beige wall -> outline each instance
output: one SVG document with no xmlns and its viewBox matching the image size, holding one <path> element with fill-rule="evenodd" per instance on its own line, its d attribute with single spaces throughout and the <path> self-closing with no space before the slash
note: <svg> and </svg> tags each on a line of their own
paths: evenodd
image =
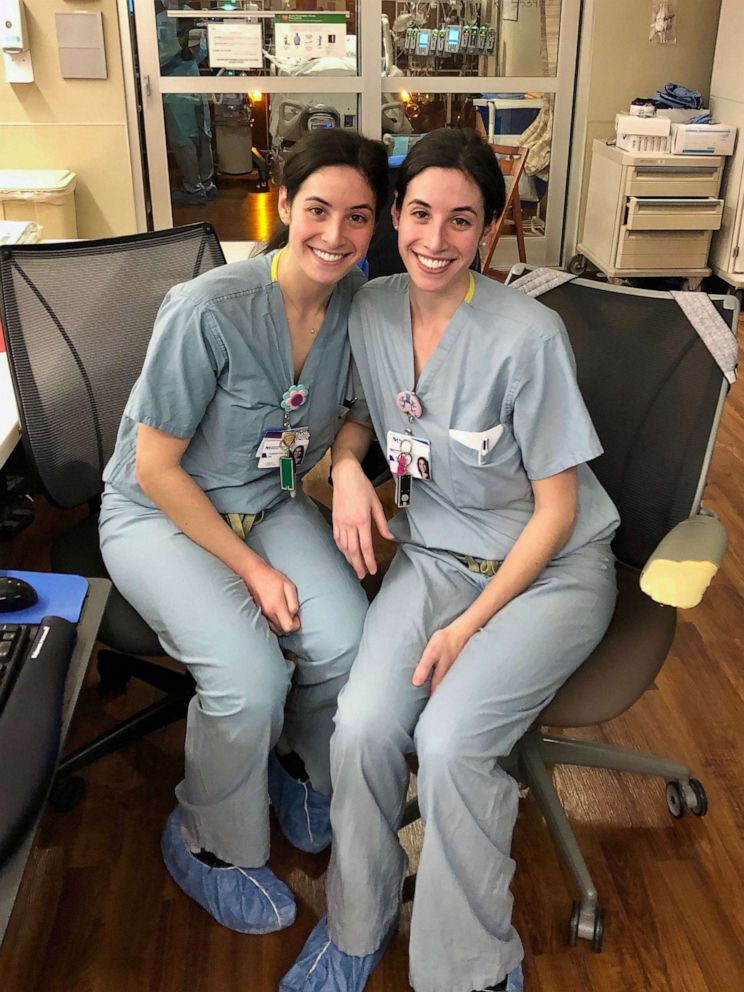
<svg viewBox="0 0 744 992">
<path fill-rule="evenodd" d="M 578 231 L 582 231 L 593 139 L 613 136 L 615 114 L 626 109 L 635 96 L 650 96 L 668 82 L 673 81 L 701 91 L 708 100 L 721 0 L 679 0 L 677 43 L 661 46 L 648 44 L 652 5 L 651 0 L 594 0 L 591 29 L 584 32 L 581 43 L 588 46 L 588 75 L 582 86 L 588 93 L 585 116 L 578 120 L 580 153 L 583 157 Z"/>
<path fill-rule="evenodd" d="M 116 0 L 96 0 L 79 5 L 58 0 L 25 0 L 26 12 L 35 81 L 30 84 L 8 84 L 0 61 L 0 168 L 62 168 L 77 173 L 76 202 L 79 237 L 91 238 L 125 234 L 136 230 Z M 105 80 L 62 79 L 60 72 L 56 42 L 55 13 L 77 10 L 102 11 L 108 76 Z"/>
</svg>

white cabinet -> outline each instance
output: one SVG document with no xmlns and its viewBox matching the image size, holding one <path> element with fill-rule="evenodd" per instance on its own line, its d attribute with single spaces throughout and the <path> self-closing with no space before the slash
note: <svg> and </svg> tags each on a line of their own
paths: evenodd
<svg viewBox="0 0 744 992">
<path fill-rule="evenodd" d="M 718 197 L 722 176 L 723 157 L 717 156 L 693 156 L 628 152 L 598 139 L 594 141 L 583 235 L 577 251 L 611 278 L 669 275 L 685 276 L 694 284 L 711 271 L 707 267 L 712 232 L 720 228 L 724 203 Z"/>
<path fill-rule="evenodd" d="M 722 0 L 711 87 L 711 108 L 715 119 L 739 127 L 735 153 L 726 160 L 722 189 L 724 205 L 721 229 L 713 239 L 710 261 L 713 271 L 732 285 L 740 288 L 744 287 L 744 77 L 742 73 L 742 39 L 744 35 L 744 3 L 740 0 Z"/>
</svg>

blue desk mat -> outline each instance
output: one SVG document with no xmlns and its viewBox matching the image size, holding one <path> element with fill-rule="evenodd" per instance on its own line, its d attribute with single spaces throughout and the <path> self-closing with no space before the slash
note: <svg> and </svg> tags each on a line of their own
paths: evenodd
<svg viewBox="0 0 744 992">
<path fill-rule="evenodd" d="M 0 569 L 0 576 L 9 576 L 25 580 L 36 590 L 38 597 L 37 602 L 23 610 L 0 613 L 0 623 L 39 623 L 44 616 L 58 616 L 76 624 L 79 619 L 83 604 L 88 592 L 88 581 L 81 576 L 43 572 L 30 572 Z"/>
</svg>

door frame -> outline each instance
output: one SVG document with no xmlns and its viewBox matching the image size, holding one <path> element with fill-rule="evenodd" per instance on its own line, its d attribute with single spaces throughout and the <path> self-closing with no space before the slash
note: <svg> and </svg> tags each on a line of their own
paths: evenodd
<svg viewBox="0 0 744 992">
<path fill-rule="evenodd" d="M 491 92 L 515 93 L 534 92 L 554 94 L 553 127 L 545 235 L 525 238 L 529 264 L 560 265 L 563 234 L 582 0 L 562 0 L 559 45 L 555 77 L 520 77 L 380 76 L 380 29 L 383 0 L 359 0 L 358 9 L 360 47 L 358 75 L 316 77 L 315 87 L 325 93 L 357 94 L 359 131 L 372 138 L 381 138 L 380 104 L 384 95 L 407 89 L 417 92 L 458 93 Z M 223 94 L 259 90 L 263 93 L 307 93 L 310 78 L 285 76 L 160 77 L 155 8 L 152 0 L 132 0 L 136 22 L 136 31 L 153 226 L 157 229 L 173 226 L 162 96 L 166 93 L 190 93 Z M 515 238 L 506 236 L 499 241 L 492 264 L 506 268 L 517 259 Z M 118 0 L 124 7 L 129 0 Z"/>
</svg>

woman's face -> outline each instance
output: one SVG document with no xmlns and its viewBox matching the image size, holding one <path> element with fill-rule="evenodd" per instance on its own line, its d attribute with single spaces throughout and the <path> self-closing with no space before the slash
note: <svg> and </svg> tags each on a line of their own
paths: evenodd
<svg viewBox="0 0 744 992">
<path fill-rule="evenodd" d="M 411 279 L 412 286 L 421 291 L 446 294 L 465 293 L 468 281 L 468 270 L 476 254 L 480 240 L 489 232 L 484 230 L 484 211 L 483 200 L 479 187 L 469 176 L 457 169 L 429 167 L 410 181 L 402 204 L 393 206 L 393 221 L 398 230 L 399 251 Z"/>
<path fill-rule="evenodd" d="M 332 286 L 365 257 L 374 227 L 375 196 L 363 175 L 351 166 L 330 166 L 319 169 L 306 179 L 290 204 L 285 187 L 281 187 L 278 199 L 278 209 L 281 220 L 289 226 L 287 251 L 305 275 L 313 282 Z"/>
</svg>

